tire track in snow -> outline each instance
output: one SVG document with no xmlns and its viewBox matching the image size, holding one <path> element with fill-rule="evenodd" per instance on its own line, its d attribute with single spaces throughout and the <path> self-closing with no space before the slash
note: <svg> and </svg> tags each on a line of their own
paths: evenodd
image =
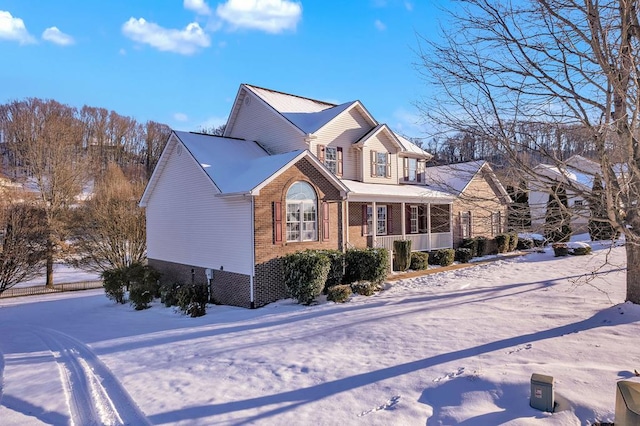
<svg viewBox="0 0 640 426">
<path fill-rule="evenodd" d="M 39 337 L 50 349 L 58 365 L 63 386 L 71 414 L 72 424 L 81 426 L 90 425 L 150 425 L 146 417 L 140 410 L 117 379 L 88 346 L 70 336 L 55 330 L 35 327 L 28 327 L 30 331 Z"/>
</svg>

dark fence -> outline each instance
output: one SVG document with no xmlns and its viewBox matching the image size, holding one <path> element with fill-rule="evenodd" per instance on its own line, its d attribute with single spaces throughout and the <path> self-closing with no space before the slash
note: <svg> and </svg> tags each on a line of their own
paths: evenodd
<svg viewBox="0 0 640 426">
<path fill-rule="evenodd" d="M 84 281 L 82 282 L 66 283 L 56 284 L 52 287 L 47 287 L 43 285 L 38 286 L 20 287 L 14 287 L 6 290 L 0 294 L 0 298 L 6 298 L 23 296 L 36 295 L 74 291 L 100 288 L 104 287 L 102 281 Z"/>
</svg>

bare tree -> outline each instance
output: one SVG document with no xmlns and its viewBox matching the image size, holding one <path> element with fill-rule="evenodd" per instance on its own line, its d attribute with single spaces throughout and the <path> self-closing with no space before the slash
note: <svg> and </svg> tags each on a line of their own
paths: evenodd
<svg viewBox="0 0 640 426">
<path fill-rule="evenodd" d="M 103 272 L 107 270 L 124 267 L 143 262 L 146 257 L 146 232 L 145 211 L 136 205 L 144 189 L 144 182 L 130 182 L 116 163 L 110 163 L 107 168 L 106 173 L 96 182 L 94 194 L 85 204 L 82 208 L 78 209 L 74 237 L 78 258 L 75 264 L 88 270 Z"/>
<path fill-rule="evenodd" d="M 82 138 L 82 128 L 77 118 L 76 109 L 51 100 L 44 101 L 32 98 L 24 101 L 15 101 L 7 105 L 0 120 L 5 133 L 5 142 L 16 159 L 15 163 L 19 170 L 16 174 L 23 178 L 25 185 L 32 188 L 37 195 L 40 207 L 44 210 L 48 229 L 46 265 L 46 286 L 53 286 L 53 265 L 62 243 L 66 238 L 66 216 L 69 210 L 76 202 L 86 183 L 87 169 L 84 155 L 78 152 L 78 143 Z"/>
<path fill-rule="evenodd" d="M 19 283 L 33 278 L 42 273 L 45 266 L 48 234 L 46 224 L 46 216 L 43 210 L 27 203 L 4 203 L 0 207 L 0 294 Z"/>
<path fill-rule="evenodd" d="M 433 42 L 423 39 L 420 64 L 423 75 L 440 90 L 434 98 L 420 104 L 429 121 L 457 130 L 472 127 L 481 135 L 496 142 L 526 179 L 538 178 L 530 167 L 520 160 L 522 154 L 534 151 L 561 167 L 563 158 L 556 150 L 548 149 L 535 139 L 529 139 L 530 146 L 517 144 L 517 123 L 536 122 L 578 126 L 596 153 L 605 189 L 608 218 L 625 235 L 627 258 L 627 300 L 640 304 L 640 217 L 637 210 L 640 197 L 640 146 L 638 139 L 640 104 L 640 24 L 638 20 L 639 0 L 526 0 L 522 2 L 502 2 L 498 0 L 463 0 L 452 13 L 451 26 L 443 30 L 443 41 Z M 624 164 L 615 164 L 620 159 L 624 159 Z"/>
<path fill-rule="evenodd" d="M 144 126 L 144 139 L 145 143 L 144 156 L 144 162 L 146 173 L 146 178 L 149 179 L 169 138 L 171 130 L 167 125 L 151 121 L 147 121 Z"/>
</svg>

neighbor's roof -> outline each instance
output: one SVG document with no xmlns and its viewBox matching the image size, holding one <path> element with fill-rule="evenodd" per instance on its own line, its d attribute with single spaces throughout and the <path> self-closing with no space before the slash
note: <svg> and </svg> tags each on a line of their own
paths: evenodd
<svg viewBox="0 0 640 426">
<path fill-rule="evenodd" d="M 444 191 L 449 191 L 457 195 L 463 193 L 473 179 L 484 168 L 488 169 L 490 178 L 492 179 L 501 195 L 508 197 L 508 194 L 500 182 L 495 175 L 487 162 L 482 160 L 478 160 L 469 162 L 439 166 L 429 167 L 425 168 L 425 181 L 431 187 Z"/>
<path fill-rule="evenodd" d="M 400 185 L 369 183 L 365 183 L 356 181 L 343 179 L 342 182 L 349 190 L 348 200 L 352 201 L 393 200 L 412 202 L 431 202 L 436 201 L 444 203 L 452 202 L 455 196 L 449 193 L 422 186 L 414 185 Z"/>
<path fill-rule="evenodd" d="M 538 164 L 535 168 L 540 174 L 550 179 L 563 181 L 561 180 L 566 179 L 582 187 L 586 190 L 590 190 L 592 188 L 594 180 L 594 175 L 587 173 L 568 167 L 561 169 L 554 165 L 544 164 Z"/>
</svg>

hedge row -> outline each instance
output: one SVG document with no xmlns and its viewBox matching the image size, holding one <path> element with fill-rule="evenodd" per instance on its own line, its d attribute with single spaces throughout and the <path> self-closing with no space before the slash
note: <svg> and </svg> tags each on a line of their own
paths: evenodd
<svg viewBox="0 0 640 426">
<path fill-rule="evenodd" d="M 350 249 L 345 253 L 335 250 L 309 250 L 293 253 L 282 257 L 283 272 L 285 285 L 291 297 L 295 299 L 302 304 L 311 304 L 323 291 L 328 294 L 331 289 L 340 285 L 363 282 L 370 283 L 374 288 L 385 280 L 388 274 L 389 254 L 387 250 L 382 248 L 369 248 L 365 249 Z M 346 290 L 342 286 L 332 292 L 328 299 L 335 297 L 341 299 L 347 298 L 351 294 L 345 296 Z M 357 291 L 351 286 L 349 291 Z M 366 293 L 370 290 L 361 290 Z"/>
</svg>

